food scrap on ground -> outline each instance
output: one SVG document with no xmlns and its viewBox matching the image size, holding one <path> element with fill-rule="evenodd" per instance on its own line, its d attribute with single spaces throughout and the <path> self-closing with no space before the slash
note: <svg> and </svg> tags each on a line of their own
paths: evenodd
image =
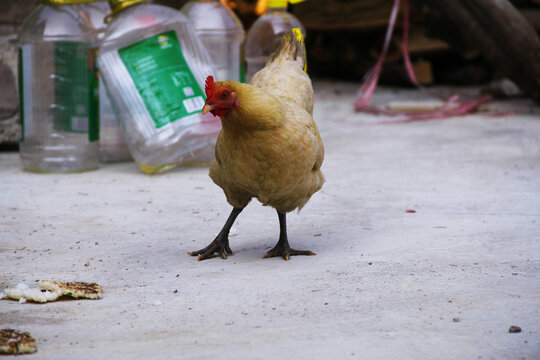
<svg viewBox="0 0 540 360">
<path fill-rule="evenodd" d="M 70 282 L 64 283 L 46 280 L 40 280 L 40 286 L 42 289 L 57 292 L 61 292 L 62 295 L 70 296 L 76 298 L 99 299 L 103 298 L 103 292 L 101 286 L 95 283 L 75 282 Z"/>
<path fill-rule="evenodd" d="M 0 354 L 19 354 L 32 353 L 36 351 L 36 340 L 27 332 L 23 332 L 12 329 L 2 329 L 0 332 Z"/>
<path fill-rule="evenodd" d="M 5 296 L 11 299 L 18 300 L 22 303 L 26 302 L 26 300 L 39 303 L 49 302 L 58 300 L 61 296 L 69 296 L 75 298 L 100 299 L 102 298 L 102 287 L 96 283 L 74 282 L 68 282 L 64 283 L 46 280 L 40 280 L 40 288 L 29 288 L 25 283 L 20 283 L 14 288 L 9 288 L 5 289 Z"/>
</svg>

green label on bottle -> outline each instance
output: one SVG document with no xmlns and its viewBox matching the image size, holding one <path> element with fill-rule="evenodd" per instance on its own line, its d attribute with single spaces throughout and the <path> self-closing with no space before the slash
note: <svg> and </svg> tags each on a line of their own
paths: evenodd
<svg viewBox="0 0 540 360">
<path fill-rule="evenodd" d="M 55 120 L 55 130 L 79 133 L 88 133 L 89 142 L 99 140 L 99 114 L 98 91 L 98 80 L 95 69 L 95 50 L 84 43 L 59 41 L 54 43 L 55 85 L 55 102 L 54 106 Z"/>
<path fill-rule="evenodd" d="M 245 69 L 244 64 L 242 63 L 240 64 L 239 73 L 239 82 L 244 83 L 246 82 Z"/>
<path fill-rule="evenodd" d="M 156 127 L 159 128 L 182 118 L 201 111 L 204 104 L 204 94 L 185 60 L 177 35 L 175 31 L 169 31 L 148 38 L 142 41 L 119 50 L 119 55 L 127 69 Z"/>
</svg>

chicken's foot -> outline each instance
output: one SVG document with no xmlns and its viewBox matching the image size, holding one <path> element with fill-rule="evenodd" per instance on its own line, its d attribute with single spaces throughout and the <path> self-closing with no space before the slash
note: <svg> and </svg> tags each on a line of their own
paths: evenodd
<svg viewBox="0 0 540 360">
<path fill-rule="evenodd" d="M 226 259 L 228 254 L 233 255 L 229 245 L 229 241 L 228 236 L 231 228 L 235 220 L 240 213 L 244 209 L 237 208 L 233 208 L 233 209 L 223 228 L 213 241 L 206 247 L 196 251 L 194 251 L 187 253 L 193 256 L 199 256 L 198 261 L 211 258 L 216 252 L 222 259 Z"/>
<path fill-rule="evenodd" d="M 269 251 L 264 255 L 264 258 L 276 257 L 281 256 L 285 260 L 289 261 L 290 256 L 299 255 L 317 255 L 313 252 L 308 250 L 297 250 L 293 249 L 289 246 L 287 234 L 286 223 L 286 214 L 284 213 L 278 212 L 278 216 L 280 224 L 280 235 L 279 240 L 275 247 Z"/>
</svg>

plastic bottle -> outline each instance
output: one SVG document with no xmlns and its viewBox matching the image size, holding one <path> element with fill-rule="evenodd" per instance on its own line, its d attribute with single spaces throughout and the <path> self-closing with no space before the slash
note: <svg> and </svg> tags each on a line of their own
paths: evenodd
<svg viewBox="0 0 540 360">
<path fill-rule="evenodd" d="M 246 80 L 250 81 L 254 74 L 264 67 L 268 59 L 281 43 L 282 36 L 289 31 L 294 31 L 297 37 L 305 38 L 306 34 L 304 27 L 296 17 L 287 12 L 287 0 L 268 0 L 268 9 L 266 13 L 255 21 L 248 32 L 245 48 L 247 68 Z"/>
<path fill-rule="evenodd" d="M 125 161 L 133 160 L 132 158 L 121 130 L 119 121 L 113 110 L 111 102 L 108 95 L 101 76 L 99 78 L 99 110 L 100 132 L 100 161 L 106 163 Z M 105 18 L 111 13 L 111 9 L 107 0 L 101 0 L 88 4 L 89 11 L 88 14 L 89 19 L 97 32 L 98 40 L 102 41 L 105 34 L 106 26 Z"/>
<path fill-rule="evenodd" d="M 244 81 L 245 76 L 243 66 L 242 51 L 242 47 L 245 37 L 245 32 L 242 24 L 240 20 L 230 8 L 217 0 L 194 0 L 186 3 L 181 10 L 193 23 L 198 35 L 207 49 L 212 59 L 216 72 L 216 81 L 225 80 Z"/>
<path fill-rule="evenodd" d="M 214 73 L 211 60 L 204 46 L 196 34 L 191 22 L 180 12 L 168 7 L 146 3 L 142 0 L 109 0 L 112 11 L 109 24 L 98 57 L 98 65 L 120 121 L 126 142 L 134 159 L 144 172 L 157 173 L 189 161 L 196 161 L 213 153 L 218 131 L 215 121 L 207 125 L 201 117 L 201 110 L 204 104 L 204 82 L 207 76 Z"/>
<path fill-rule="evenodd" d="M 42 0 L 41 4 L 27 17 L 18 36 L 19 50 L 19 72 L 20 112 L 23 130 L 20 152 L 22 166 L 25 170 L 35 172 L 79 172 L 97 168 L 99 159 L 98 81 L 94 63 L 97 41 L 97 36 L 88 19 L 88 0 Z"/>
</svg>

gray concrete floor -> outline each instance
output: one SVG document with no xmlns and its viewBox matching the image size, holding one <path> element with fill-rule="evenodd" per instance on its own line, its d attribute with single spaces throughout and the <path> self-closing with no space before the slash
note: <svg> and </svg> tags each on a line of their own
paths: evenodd
<svg viewBox="0 0 540 360">
<path fill-rule="evenodd" d="M 282 359 L 540 359 L 540 110 L 529 102 L 496 103 L 494 107 L 523 109 L 523 113 L 494 119 L 479 115 L 435 121 L 390 125 L 374 125 L 372 116 L 353 113 L 352 106 L 358 84 L 320 82 L 316 82 L 316 116 L 327 151 L 323 169 L 328 182 L 300 213 L 289 214 L 289 235 L 292 246 L 314 250 L 318 256 L 306 257 L 262 259 L 262 255 L 278 240 L 278 220 L 273 210 L 254 201 L 239 217 L 230 245 L 236 253 L 226 261 L 218 258 L 200 262 L 185 253 L 206 245 L 221 228 L 230 210 L 220 189 L 207 177 L 207 168 L 182 168 L 157 176 L 143 175 L 133 163 L 103 165 L 98 171 L 71 175 L 41 175 L 21 172 L 16 153 L 0 153 L 0 289 L 22 282 L 33 286 L 40 279 L 99 282 L 104 288 L 103 300 L 68 300 L 44 304 L 0 300 L 0 325 L 30 332 L 38 340 L 38 353 L 26 357 L 38 359 Z M 425 97 L 417 91 L 378 90 L 374 102 Z M 508 333 L 510 325 L 521 326 L 522 333 Z"/>
</svg>

